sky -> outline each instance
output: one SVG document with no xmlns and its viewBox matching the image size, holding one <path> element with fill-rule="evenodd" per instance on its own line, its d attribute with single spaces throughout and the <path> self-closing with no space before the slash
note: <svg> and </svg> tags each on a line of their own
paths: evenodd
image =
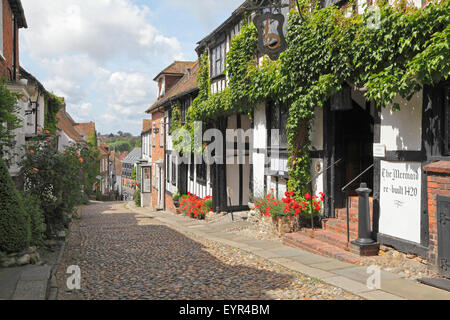
<svg viewBox="0 0 450 320">
<path fill-rule="evenodd" d="M 157 98 L 157 85 L 153 80 L 159 72 L 176 60 L 196 61 L 197 57 L 195 50 L 196 44 L 227 19 L 244 0 L 96 0 L 92 1 L 80 0 L 22 0 L 29 29 L 20 29 L 20 64 L 40 81 L 48 91 L 65 98 L 67 105 L 67 110 L 77 122 L 95 121 L 97 132 L 104 134 L 115 133 L 121 131 L 139 135 L 142 129 L 142 119 L 151 117 L 144 112 Z"/>
</svg>

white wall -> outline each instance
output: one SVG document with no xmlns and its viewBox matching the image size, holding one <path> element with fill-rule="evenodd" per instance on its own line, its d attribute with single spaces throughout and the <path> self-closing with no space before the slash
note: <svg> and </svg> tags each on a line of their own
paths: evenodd
<svg viewBox="0 0 450 320">
<path fill-rule="evenodd" d="M 323 108 L 319 107 L 315 107 L 315 115 L 312 126 L 311 135 L 310 134 L 311 144 L 312 148 L 316 150 L 323 150 Z"/>
<path fill-rule="evenodd" d="M 386 151 L 420 151 L 422 147 L 422 118 L 423 92 L 419 91 L 409 102 L 398 97 L 395 102 L 399 103 L 401 108 L 400 111 L 392 111 L 392 107 L 383 108 L 381 118 L 381 144 L 386 146 Z"/>
<path fill-rule="evenodd" d="M 70 147 L 71 145 L 75 144 L 75 141 L 70 138 L 64 131 L 60 131 L 60 135 L 58 139 L 58 151 L 60 152 L 64 152 L 66 148 Z"/>
<path fill-rule="evenodd" d="M 254 113 L 254 149 L 260 148 L 264 150 L 267 146 L 266 116 L 265 105 L 266 104 L 262 103 L 255 108 Z M 264 196 L 264 184 L 265 168 L 265 155 L 262 153 L 258 153 L 254 150 L 253 157 L 253 180 L 254 196 L 258 198 Z"/>
</svg>

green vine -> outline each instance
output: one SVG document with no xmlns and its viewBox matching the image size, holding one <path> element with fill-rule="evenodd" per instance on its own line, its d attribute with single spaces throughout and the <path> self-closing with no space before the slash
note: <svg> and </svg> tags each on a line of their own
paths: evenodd
<svg viewBox="0 0 450 320">
<path fill-rule="evenodd" d="M 57 114 L 61 108 L 62 108 L 64 99 L 60 98 L 53 94 L 48 92 L 45 96 L 45 128 L 51 132 L 56 133 L 58 121 L 57 116 Z"/>
<path fill-rule="evenodd" d="M 201 92 L 189 110 L 187 128 L 193 130 L 192 120 L 210 122 L 220 117 L 251 112 L 259 102 L 271 100 L 276 103 L 286 103 L 289 107 L 289 117 L 287 131 L 290 154 L 290 172 L 289 189 L 295 191 L 298 197 L 305 193 L 310 176 L 310 134 L 315 107 L 321 107 L 342 89 L 344 83 L 367 88 L 366 99 L 373 101 L 380 107 L 391 107 L 396 111 L 400 106 L 393 102 L 398 95 L 408 100 L 425 85 L 432 85 L 448 78 L 450 71 L 450 2 L 442 0 L 430 4 L 423 9 L 408 6 L 403 0 L 392 6 L 380 0 L 375 7 L 370 8 L 362 15 L 346 15 L 347 8 L 340 9 L 334 5 L 320 10 L 317 4 L 311 12 L 311 1 L 301 1 L 301 12 L 294 11 L 290 13 L 286 38 L 289 46 L 276 62 L 265 57 L 261 63 L 256 62 L 257 32 L 253 24 L 244 25 L 240 34 L 233 38 L 227 57 L 228 88 L 218 93 L 211 95 L 208 57 L 206 52 L 202 55 L 198 81 Z"/>
</svg>

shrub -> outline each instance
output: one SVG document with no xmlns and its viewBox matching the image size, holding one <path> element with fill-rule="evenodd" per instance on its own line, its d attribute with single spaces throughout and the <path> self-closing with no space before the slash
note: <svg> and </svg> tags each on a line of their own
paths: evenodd
<svg viewBox="0 0 450 320">
<path fill-rule="evenodd" d="M 140 188 L 137 188 L 134 194 L 134 199 L 136 206 L 141 206 L 141 195 Z"/>
<path fill-rule="evenodd" d="M 44 236 L 46 229 L 44 214 L 43 210 L 41 208 L 41 203 L 39 199 L 35 196 L 27 192 L 22 192 L 22 198 L 25 210 L 30 218 L 31 228 L 31 244 L 39 246 L 43 243 Z"/>
<path fill-rule="evenodd" d="M 16 189 L 7 169 L 6 165 L 0 156 L 0 251 L 13 252 L 17 252 L 22 250 L 29 246 L 31 237 L 30 218 L 25 210 L 21 197 Z"/>
</svg>

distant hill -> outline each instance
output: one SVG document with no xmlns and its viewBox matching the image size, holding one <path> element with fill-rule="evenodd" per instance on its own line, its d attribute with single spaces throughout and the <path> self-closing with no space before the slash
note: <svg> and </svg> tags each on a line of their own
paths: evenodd
<svg viewBox="0 0 450 320">
<path fill-rule="evenodd" d="M 103 135 L 99 134 L 98 137 L 99 141 L 107 143 L 111 148 L 111 150 L 114 150 L 118 152 L 130 152 L 137 147 L 141 147 L 141 137 L 135 137 L 128 133 L 119 132 L 118 134 L 114 135 L 115 134 Z"/>
</svg>

